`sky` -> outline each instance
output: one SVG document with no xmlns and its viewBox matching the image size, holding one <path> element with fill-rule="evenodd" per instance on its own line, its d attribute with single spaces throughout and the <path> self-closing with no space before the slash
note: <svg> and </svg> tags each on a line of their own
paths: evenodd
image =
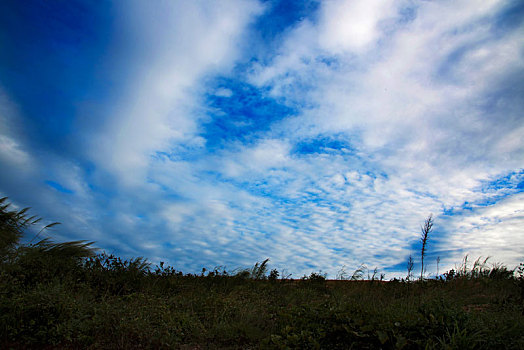
<svg viewBox="0 0 524 350">
<path fill-rule="evenodd" d="M 362 264 L 385 273 L 387 278 L 406 276 L 407 261 L 411 254 L 419 271 L 421 226 L 431 213 L 435 222 L 427 247 L 426 276 L 436 276 L 438 257 L 440 273 L 458 265 L 467 254 L 471 260 L 483 256 L 512 268 L 524 261 L 524 3 L 520 1 L 481 0 L 389 1 L 381 0 L 283 1 L 230 0 L 212 1 L 27 1 L 7 0 L 0 3 L 0 196 L 7 196 L 16 207 L 28 207 L 47 222 L 62 222 L 46 233 L 56 241 L 88 239 L 103 251 L 127 258 L 142 256 L 154 264 L 162 261 L 188 274 L 220 266 L 232 271 L 270 258 L 269 266 L 294 277 L 320 271 L 333 278 L 343 270 L 350 274 Z"/>
</svg>

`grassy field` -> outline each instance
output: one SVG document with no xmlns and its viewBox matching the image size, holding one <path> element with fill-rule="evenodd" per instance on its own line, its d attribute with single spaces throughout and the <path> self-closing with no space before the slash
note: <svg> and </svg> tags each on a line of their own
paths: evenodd
<svg viewBox="0 0 524 350">
<path fill-rule="evenodd" d="M 19 243 L 19 237 L 32 221 L 17 212 L 9 212 L 4 204 L 1 214 L 0 241 L 0 349 L 63 348 L 80 349 L 141 349 L 382 349 L 524 349 L 523 283 L 522 270 L 509 271 L 500 265 L 488 267 L 481 263 L 447 274 L 447 280 L 391 281 L 325 281 L 323 276 L 315 273 L 300 280 L 279 279 L 276 270 L 266 274 L 266 263 L 256 264 L 253 268 L 232 274 L 218 270 L 187 276 L 167 266 L 150 267 L 143 259 L 124 260 L 103 254 L 95 255 L 86 242 L 53 243 L 47 240 L 25 245 Z"/>
</svg>

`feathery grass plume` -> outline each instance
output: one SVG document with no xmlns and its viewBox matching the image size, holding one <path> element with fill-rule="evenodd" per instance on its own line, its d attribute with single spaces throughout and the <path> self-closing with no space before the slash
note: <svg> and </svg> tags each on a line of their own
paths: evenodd
<svg viewBox="0 0 524 350">
<path fill-rule="evenodd" d="M 414 262 L 412 256 L 410 255 L 408 260 L 407 267 L 407 276 L 406 278 L 408 282 L 410 281 L 413 276 Z"/>
<path fill-rule="evenodd" d="M 0 199 L 0 251 L 14 248 L 19 244 L 25 229 L 40 222 L 42 219 L 34 215 L 28 217 L 26 214 L 30 208 L 24 208 L 18 211 L 12 211 L 8 210 L 11 204 L 7 202 L 8 198 L 4 197 Z M 31 244 L 42 232 L 48 229 L 60 224 L 59 222 L 54 222 L 45 226 L 33 237 L 29 243 L 28 248 L 35 248 L 43 252 L 61 253 L 73 256 L 79 256 L 83 257 L 92 256 L 93 250 L 90 246 L 93 242 L 78 241 L 59 243 L 53 243 L 47 238 L 41 240 L 35 244 Z"/>
<path fill-rule="evenodd" d="M 494 280 L 509 279 L 513 278 L 514 276 L 515 270 L 508 270 L 506 266 L 503 264 L 499 262 L 494 262 L 496 263 L 493 263 L 491 268 L 488 273 L 487 277 Z"/>
<path fill-rule="evenodd" d="M 468 255 L 466 254 L 463 260 L 462 264 L 460 268 L 457 268 L 457 272 L 459 276 L 466 277 L 468 274 Z"/>
<path fill-rule="evenodd" d="M 25 208 L 18 211 L 14 210 L 9 210 L 10 204 L 7 197 L 0 198 L 0 255 L 3 259 L 8 252 L 14 249 L 18 245 L 23 234 L 26 228 L 39 222 L 41 219 L 34 216 L 27 217 L 26 213 L 31 208 Z"/>
<path fill-rule="evenodd" d="M 73 241 L 58 243 L 52 242 L 50 239 L 46 238 L 33 245 L 29 246 L 29 248 L 32 248 L 40 252 L 52 255 L 56 257 L 71 258 L 80 258 L 91 257 L 95 255 L 95 249 L 90 246 L 95 242 L 90 242 L 82 240 L 77 241 Z"/>
<path fill-rule="evenodd" d="M 45 226 L 33 237 L 29 243 L 30 244 L 37 238 L 39 237 L 42 232 L 57 225 L 58 225 L 62 224 L 58 222 L 54 222 Z"/>
<path fill-rule="evenodd" d="M 267 263 L 269 262 L 269 258 L 267 259 L 266 259 L 259 265 L 258 261 L 254 266 L 251 271 L 251 276 L 249 276 L 253 279 L 264 279 L 267 271 Z"/>
<path fill-rule="evenodd" d="M 477 258 L 475 261 L 471 270 L 471 277 L 474 278 L 478 278 L 483 277 L 486 273 L 486 268 L 487 262 L 490 258 L 488 255 L 487 259 L 486 257 L 482 263 L 481 261 L 481 257 Z"/>
<path fill-rule="evenodd" d="M 362 280 L 364 275 L 364 271 L 368 270 L 367 269 L 367 266 L 363 264 L 361 264 L 353 273 L 350 279 L 353 280 Z"/>
<path fill-rule="evenodd" d="M 267 268 L 267 263 L 269 262 L 269 258 L 265 260 L 261 263 L 257 262 L 251 269 L 241 269 L 234 273 L 234 276 L 246 279 L 253 279 L 257 280 L 264 279 L 266 278 Z"/>
<path fill-rule="evenodd" d="M 56 243 L 47 238 L 42 239 L 36 243 L 31 243 L 44 231 L 59 224 L 55 222 L 45 226 L 26 244 L 21 244 L 20 240 L 28 228 L 40 222 L 41 218 L 27 215 L 29 208 L 25 208 L 18 211 L 9 210 L 10 205 L 5 198 L 0 198 L 0 262 L 7 271 L 20 271 L 24 281 L 28 283 L 37 283 L 59 275 L 68 273 L 79 266 L 81 259 L 93 256 L 95 249 L 90 246 L 94 242 L 76 241 Z"/>
<path fill-rule="evenodd" d="M 447 279 L 460 278 L 471 280 L 476 279 L 487 279 L 496 280 L 511 279 L 516 276 L 516 270 L 510 270 L 503 264 L 498 262 L 492 263 L 488 267 L 488 261 L 490 257 L 485 258 L 483 261 L 481 256 L 475 260 L 471 268 L 468 267 L 468 254 L 463 259 L 460 266 L 455 266 L 456 272 L 455 270 L 451 270 L 445 274 Z"/>
<path fill-rule="evenodd" d="M 345 264 L 337 273 L 336 278 L 334 279 L 341 280 L 348 280 L 349 278 L 348 274 L 345 269 L 347 269 L 346 268 Z"/>
<path fill-rule="evenodd" d="M 433 217 L 431 213 L 428 218 L 426 220 L 424 224 L 425 225 L 421 227 L 422 232 L 421 239 L 422 246 L 421 249 L 421 274 L 420 279 L 422 280 L 423 279 L 424 269 L 424 260 L 426 253 L 427 242 L 429 237 L 429 233 L 431 232 L 433 225 Z"/>
</svg>

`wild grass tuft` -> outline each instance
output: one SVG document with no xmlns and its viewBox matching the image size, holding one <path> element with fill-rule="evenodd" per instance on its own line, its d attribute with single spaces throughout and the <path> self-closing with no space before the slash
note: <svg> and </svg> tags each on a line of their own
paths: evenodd
<svg viewBox="0 0 524 350">
<path fill-rule="evenodd" d="M 447 280 L 458 279 L 490 279 L 494 280 L 501 279 L 512 279 L 516 270 L 510 270 L 503 264 L 499 262 L 488 263 L 489 257 L 483 259 L 480 257 L 476 259 L 471 267 L 468 266 L 468 254 L 463 259 L 462 263 L 457 267 L 443 274 Z"/>
</svg>

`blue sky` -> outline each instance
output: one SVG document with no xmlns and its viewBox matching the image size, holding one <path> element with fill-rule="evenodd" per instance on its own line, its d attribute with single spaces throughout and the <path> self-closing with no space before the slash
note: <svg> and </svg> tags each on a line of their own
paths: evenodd
<svg viewBox="0 0 524 350">
<path fill-rule="evenodd" d="M 440 272 L 455 267 L 467 253 L 470 257 L 489 256 L 512 267 L 524 260 L 524 28 L 524 5 L 519 1 L 294 1 L 168 1 L 164 2 L 6 1 L 0 3 L 0 194 L 50 221 L 63 222 L 48 233 L 59 240 L 91 239 L 101 249 L 126 257 L 143 256 L 156 263 L 162 260 L 187 273 L 222 265 L 234 270 L 270 258 L 270 266 L 297 276 L 320 270 L 334 277 L 342 267 L 351 272 L 363 263 L 386 272 L 388 277 L 403 276 L 409 254 L 418 262 L 420 226 L 431 212 L 436 219 L 428 250 L 428 274 L 436 273 L 435 258 L 440 257 Z"/>
</svg>

